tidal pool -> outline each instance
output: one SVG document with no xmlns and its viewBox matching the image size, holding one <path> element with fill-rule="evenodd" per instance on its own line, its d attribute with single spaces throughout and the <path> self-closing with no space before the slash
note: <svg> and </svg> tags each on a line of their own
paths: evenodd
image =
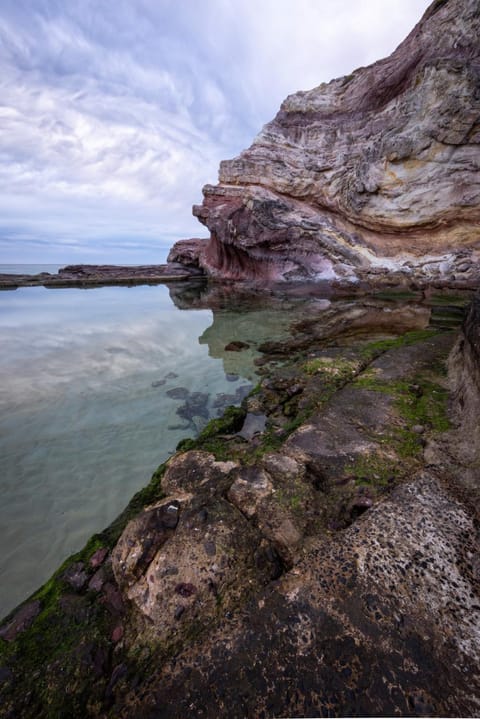
<svg viewBox="0 0 480 719">
<path fill-rule="evenodd" d="M 181 438 L 196 436 L 209 419 L 220 415 L 229 404 L 238 404 L 258 380 L 256 360 L 262 343 L 307 335 L 317 343 L 344 344 L 350 337 L 388 335 L 431 326 L 447 329 L 459 324 L 466 299 L 441 298 L 435 302 L 422 296 L 327 299 L 319 286 L 311 296 L 307 292 L 242 294 L 237 288 L 206 287 L 200 282 L 165 285 L 84 289 L 48 289 L 36 287 L 0 292 L 0 492 L 0 619 L 41 585 L 69 555 L 81 549 L 88 537 L 108 526 L 125 507 L 135 492 L 147 484 L 153 471 L 172 454 Z M 227 350 L 232 341 L 241 342 L 241 351 Z"/>
<path fill-rule="evenodd" d="M 64 289 L 26 288 L 0 294 L 0 456 L 1 460 L 0 545 L 0 618 L 39 587 L 69 554 L 79 550 L 92 534 L 102 530 L 122 511 L 134 493 L 147 484 L 154 469 L 172 453 L 182 438 L 196 435 L 209 418 L 220 415 L 226 406 L 239 403 L 255 381 L 254 336 L 267 336 L 286 323 L 276 311 L 223 313 L 220 336 L 212 336 L 212 311 L 205 309 L 177 309 L 166 286 L 152 286 Z M 237 338 L 240 319 L 242 323 L 242 337 L 252 336 L 253 342 L 247 353 L 224 352 L 224 345 Z M 175 295 L 183 296 L 177 285 Z"/>
</svg>

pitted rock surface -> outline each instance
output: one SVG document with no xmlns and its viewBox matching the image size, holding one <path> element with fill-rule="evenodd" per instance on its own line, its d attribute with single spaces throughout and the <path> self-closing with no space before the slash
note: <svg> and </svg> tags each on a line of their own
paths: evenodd
<svg viewBox="0 0 480 719">
<path fill-rule="evenodd" d="M 152 680 L 152 689 L 129 717 L 177 717 L 200 710 L 209 716 L 227 714 L 234 717 L 399 715 L 418 716 L 470 716 L 478 714 L 480 690 L 477 668 L 480 654 L 479 617 L 480 583 L 471 563 L 479 549 L 473 517 L 453 498 L 443 480 L 433 473 L 423 472 L 341 534 L 316 542 L 301 563 L 251 604 L 232 621 L 224 622 L 207 642 L 192 646 L 168 665 Z"/>
<path fill-rule="evenodd" d="M 138 633 L 154 634 L 156 640 L 172 641 L 200 622 L 207 624 L 214 618 L 220 608 L 225 611 L 246 593 L 263 585 L 278 574 L 279 559 L 267 538 L 222 496 L 232 482 L 231 472 L 237 465 L 233 462 L 217 462 L 211 453 L 192 451 L 172 457 L 162 481 L 165 491 L 175 492 L 156 505 L 147 508 L 127 525 L 112 554 L 112 566 L 119 586 L 136 609 Z"/>
</svg>

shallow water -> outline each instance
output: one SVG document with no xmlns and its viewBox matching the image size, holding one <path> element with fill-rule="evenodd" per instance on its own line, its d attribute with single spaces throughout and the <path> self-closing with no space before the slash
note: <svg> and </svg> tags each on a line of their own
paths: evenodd
<svg viewBox="0 0 480 719">
<path fill-rule="evenodd" d="M 136 491 L 147 483 L 154 469 L 172 453 L 180 439 L 197 434 L 208 419 L 221 413 L 228 404 L 238 403 L 255 380 L 254 349 L 246 353 L 225 353 L 222 346 L 239 336 L 234 323 L 240 322 L 241 311 L 221 322 L 221 336 L 210 337 L 213 316 L 211 310 L 178 310 L 171 301 L 167 286 L 152 286 L 64 289 L 26 288 L 0 294 L 0 333 L 3 341 L 0 356 L 0 456 L 1 460 L 0 547 L 0 617 L 40 586 L 69 554 L 80 549 L 92 534 L 103 529 L 118 515 Z M 241 332 L 243 338 L 249 334 L 274 332 L 275 321 L 280 328 L 286 322 L 273 311 L 246 312 Z"/>
<path fill-rule="evenodd" d="M 179 440 L 196 435 L 210 418 L 220 415 L 228 404 L 238 404 L 258 378 L 256 362 L 262 342 L 284 339 L 287 335 L 305 332 L 319 343 L 342 346 L 352 338 L 396 334 L 430 325 L 448 329 L 461 321 L 463 298 L 403 298 L 396 295 L 330 300 L 318 288 L 297 294 L 244 293 L 215 285 L 206 292 L 201 281 L 166 285 L 83 289 L 24 288 L 0 293 L 0 491 L 0 618 L 44 583 L 66 557 L 80 549 L 91 535 L 102 530 L 122 511 L 136 491 L 147 484 L 153 471 L 174 452 Z M 225 350 L 233 339 L 247 344 L 241 352 Z"/>
</svg>

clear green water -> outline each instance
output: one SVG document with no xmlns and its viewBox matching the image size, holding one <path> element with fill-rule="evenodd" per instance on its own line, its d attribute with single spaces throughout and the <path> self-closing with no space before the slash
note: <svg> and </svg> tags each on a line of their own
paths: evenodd
<svg viewBox="0 0 480 719">
<path fill-rule="evenodd" d="M 238 404 L 258 378 L 255 362 L 262 342 L 278 340 L 303 329 L 305 321 L 318 342 L 348 344 L 350 336 L 383 336 L 431 326 L 450 330 L 452 318 L 458 325 L 462 313 L 453 297 L 443 297 L 440 316 L 435 302 L 417 298 L 372 297 L 324 300 L 321 287 L 284 294 L 254 293 L 246 295 L 232 287 L 211 286 L 208 297 L 201 283 L 173 283 L 170 289 L 164 285 L 83 289 L 48 289 L 36 287 L 0 292 L 0 618 L 45 582 L 65 558 L 82 547 L 91 534 L 103 530 L 121 512 L 136 491 L 147 484 L 153 471 L 174 452 L 180 439 L 195 436 L 209 419 L 220 415 L 228 404 Z M 225 350 L 234 339 L 250 345 L 239 352 Z"/>
<path fill-rule="evenodd" d="M 92 533 L 102 530 L 120 513 L 134 493 L 147 483 L 154 469 L 173 452 L 181 438 L 195 435 L 208 419 L 221 413 L 226 405 L 239 402 L 255 380 L 254 349 L 239 353 L 223 351 L 229 341 L 257 336 L 258 341 L 277 332 L 285 323 L 278 311 L 218 312 L 214 323 L 211 310 L 177 309 L 171 300 L 167 286 L 153 286 L 50 290 L 38 287 L 0 293 L 0 468 L 0 618 L 40 586 L 69 554 L 80 549 Z"/>
</svg>

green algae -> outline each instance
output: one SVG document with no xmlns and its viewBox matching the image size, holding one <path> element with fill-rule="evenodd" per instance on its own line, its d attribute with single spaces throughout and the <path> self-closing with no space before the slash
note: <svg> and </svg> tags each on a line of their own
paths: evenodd
<svg viewBox="0 0 480 719">
<path fill-rule="evenodd" d="M 360 351 L 362 358 L 369 362 L 386 352 L 390 350 L 404 346 L 410 346 L 427 339 L 431 339 L 439 333 L 439 329 L 430 329 L 416 330 L 408 332 L 398 337 L 375 341 L 364 344 Z"/>
<path fill-rule="evenodd" d="M 449 428 L 447 409 L 448 392 L 436 379 L 445 373 L 445 363 L 437 361 L 430 366 L 430 374 L 392 382 L 382 380 L 378 371 L 368 365 L 384 352 L 433 338 L 439 331 L 430 329 L 407 333 L 403 336 L 361 344 L 357 349 L 357 359 L 295 356 L 289 359 L 295 377 L 305 378 L 304 403 L 299 408 L 298 397 L 284 399 L 280 392 L 272 392 L 277 402 L 277 410 L 286 420 L 280 430 L 270 423 L 256 444 L 246 442 L 235 436 L 242 426 L 247 413 L 245 400 L 242 407 L 229 407 L 221 418 L 211 420 L 196 439 L 182 440 L 176 448 L 182 452 L 197 448 L 212 452 L 217 459 L 236 459 L 245 464 L 255 463 L 267 452 L 278 450 L 292 433 L 308 420 L 309 416 L 331 400 L 335 393 L 347 384 L 389 395 L 402 423 L 375 437 L 379 450 L 361 456 L 344 468 L 358 488 L 367 487 L 373 496 L 380 495 L 409 475 L 418 464 L 422 449 L 422 437 L 412 428 L 419 425 L 432 432 L 442 432 Z M 82 669 L 79 651 L 85 644 L 87 634 L 89 644 L 109 654 L 112 648 L 109 638 L 112 622 L 106 610 L 93 595 L 83 595 L 85 618 L 65 617 L 59 602 L 66 588 L 62 576 L 72 563 L 80 561 L 87 563 L 98 547 L 113 547 L 128 521 L 148 505 L 160 500 L 164 495 L 160 484 L 167 464 L 163 464 L 157 469 L 148 485 L 134 496 L 124 511 L 104 532 L 94 535 L 81 552 L 70 557 L 45 585 L 31 597 L 42 601 L 42 611 L 31 627 L 10 644 L 0 640 L 0 664 L 7 666 L 14 656 L 30 679 L 26 685 L 32 693 L 32 707 L 42 707 L 34 716 L 57 717 L 82 715 L 87 705 L 102 707 L 106 680 L 93 678 L 89 671 Z M 305 500 L 303 488 L 294 483 L 291 488 L 276 491 L 276 500 L 294 513 L 302 514 Z M 131 668 L 123 681 L 127 682 L 133 671 L 139 676 L 148 674 L 150 656 L 141 658 L 129 657 Z M 171 656 L 180 649 L 179 640 L 161 646 L 151 645 L 156 659 Z M 198 624 L 191 627 L 185 641 L 194 641 L 205 631 L 207 624 Z M 261 382 L 249 395 L 265 401 L 265 389 Z M 57 687 L 71 686 L 71 695 L 65 696 Z M 223 598 L 219 595 L 217 601 L 218 611 L 223 610 Z M 40 671 L 47 656 L 49 664 L 48 672 Z M 63 673 L 57 677 L 54 672 L 60 667 Z"/>
<path fill-rule="evenodd" d="M 345 467 L 345 472 L 353 478 L 357 486 L 378 487 L 384 488 L 399 478 L 400 469 L 396 460 L 382 455 L 378 452 L 371 453 L 359 456 L 356 460 Z"/>
</svg>

